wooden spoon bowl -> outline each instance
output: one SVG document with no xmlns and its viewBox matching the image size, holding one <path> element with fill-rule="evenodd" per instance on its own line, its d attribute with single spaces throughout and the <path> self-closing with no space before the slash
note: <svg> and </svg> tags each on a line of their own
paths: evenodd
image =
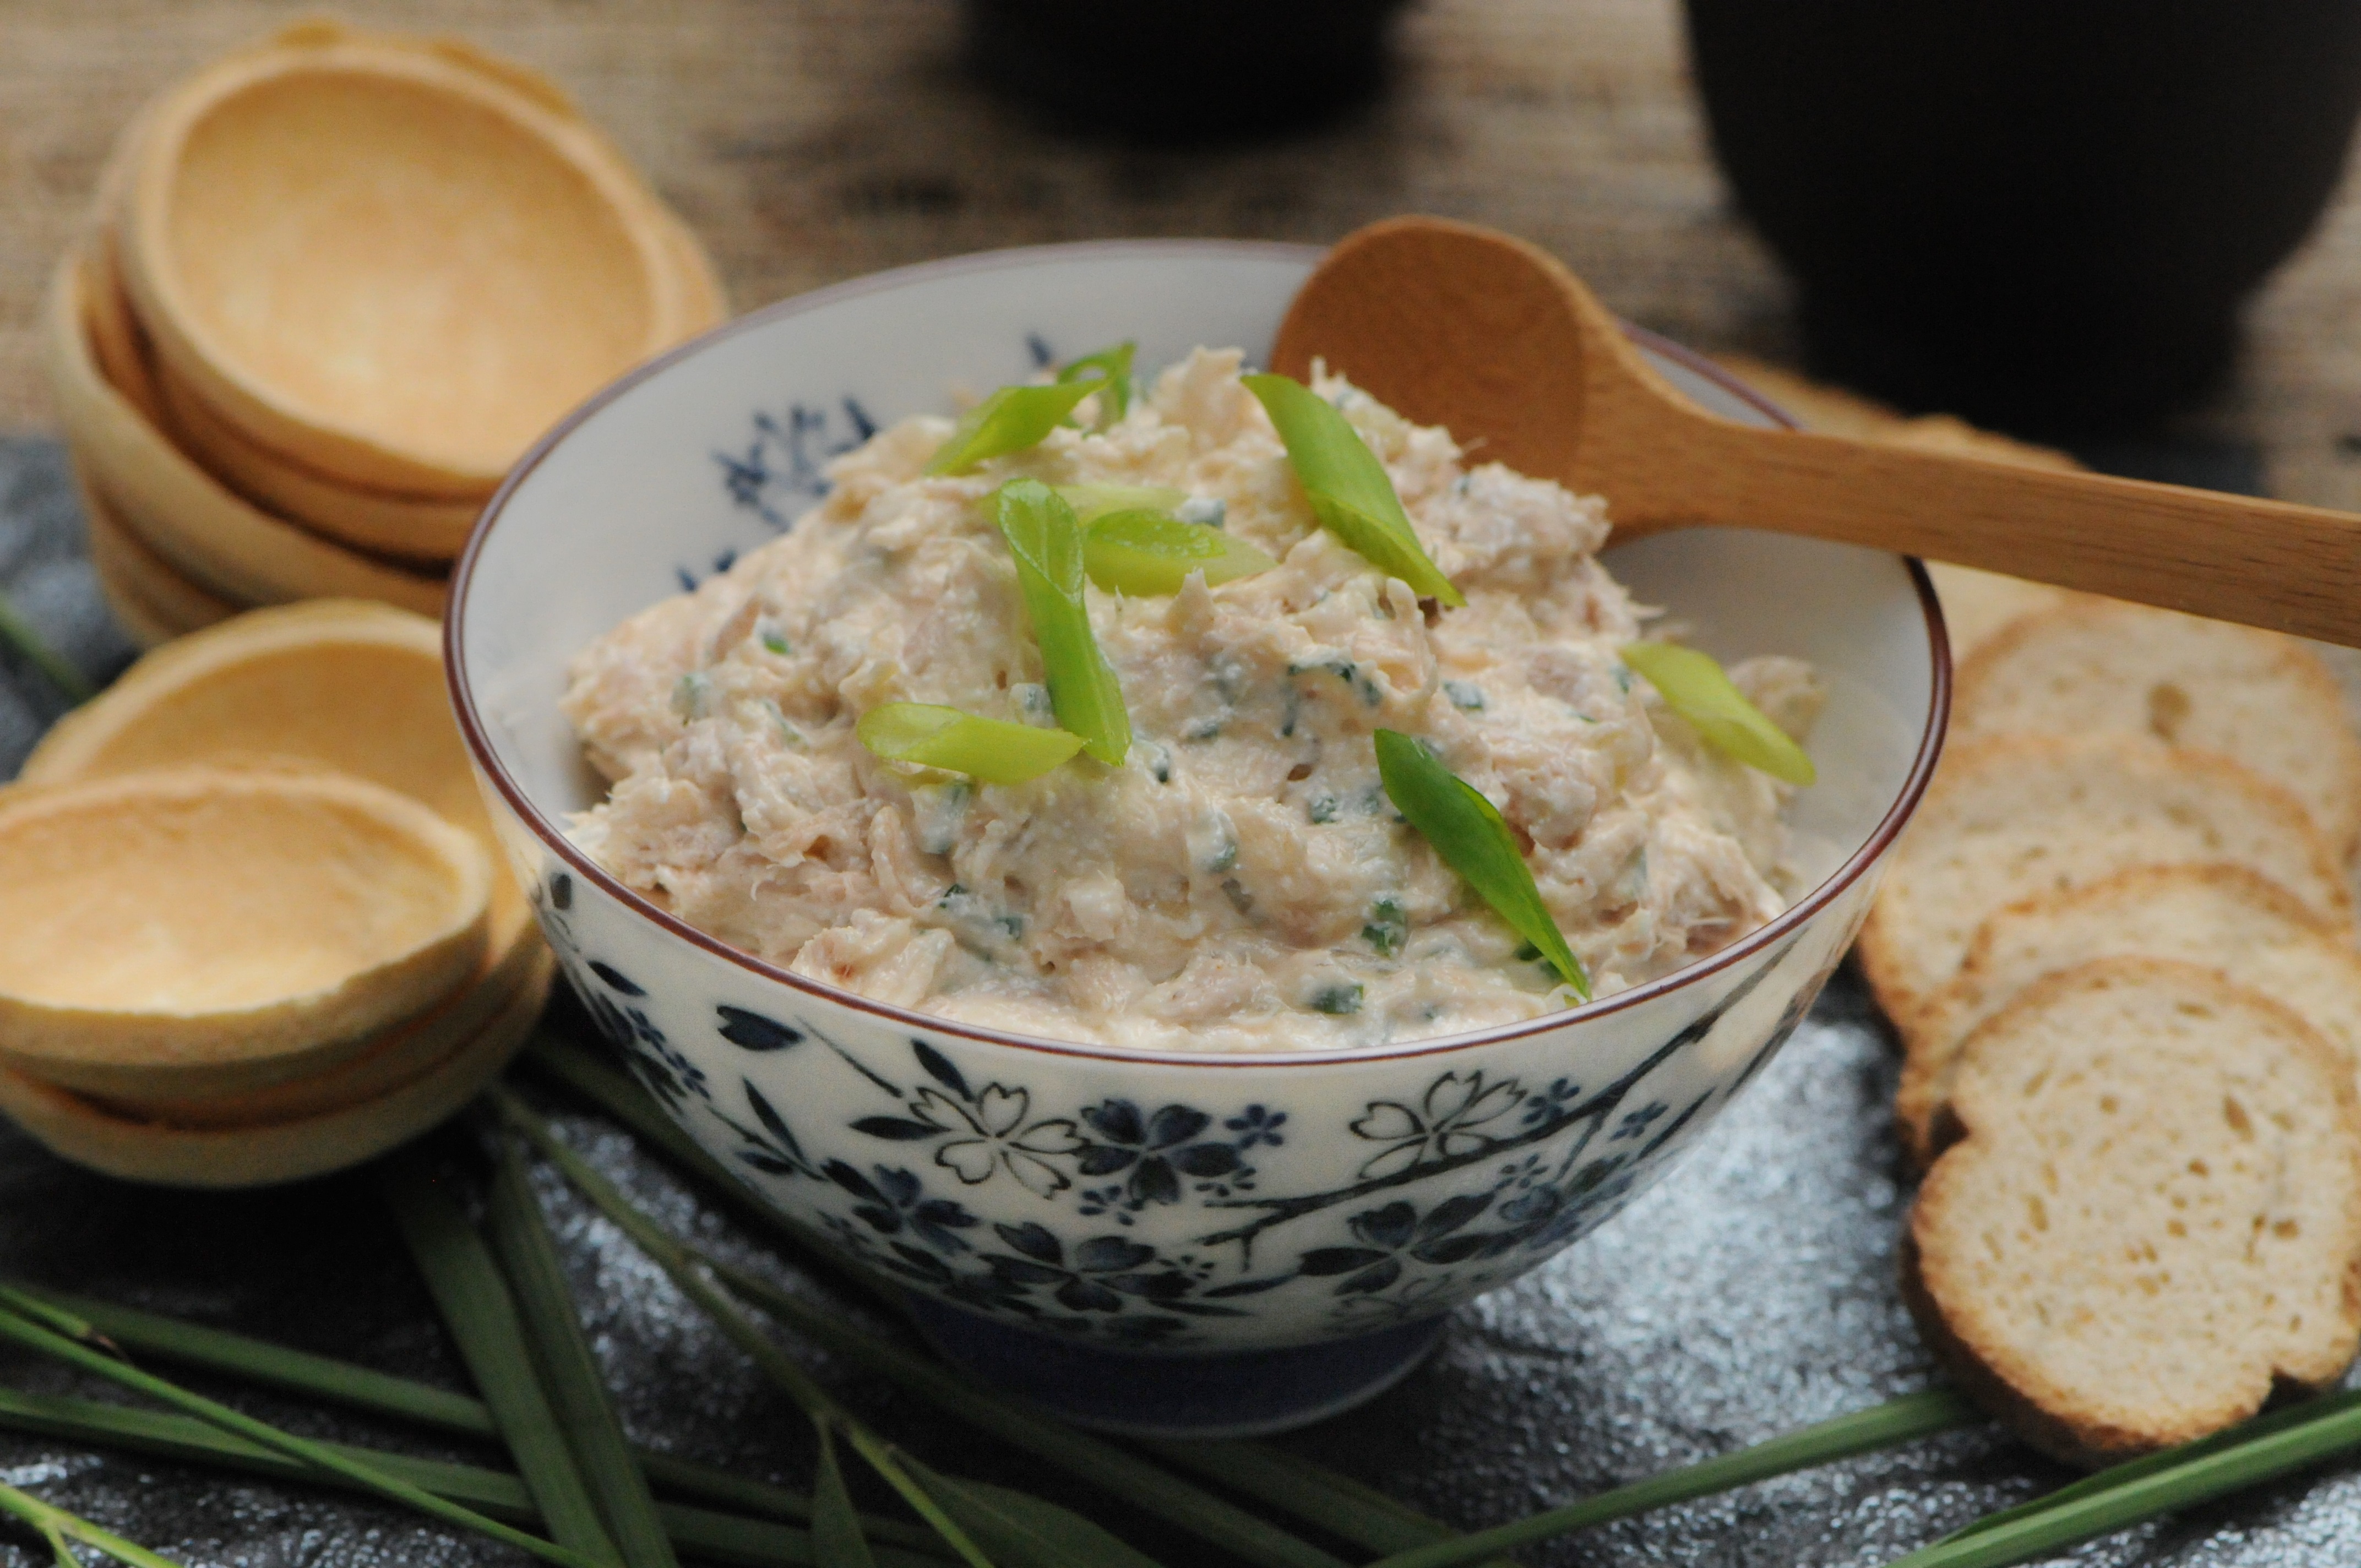
<svg viewBox="0 0 2361 1568">
<path fill-rule="evenodd" d="M 2036 470 L 1965 455 L 1740 425 L 1698 410 L 1646 364 L 1620 325 L 1565 267 L 1533 246 L 1485 227 L 1413 216 L 1379 223 L 1347 236 L 1320 265 L 1292 304 L 1274 345 L 1273 367 L 1301 378 L 1316 358 L 1412 420 L 1446 426 L 1474 454 L 1606 499 L 1620 537 L 1703 522 L 1748 526 L 1867 545 L 2351 645 L 2361 645 L 2361 518 L 2319 509 L 2085 474 Z"/>
</svg>

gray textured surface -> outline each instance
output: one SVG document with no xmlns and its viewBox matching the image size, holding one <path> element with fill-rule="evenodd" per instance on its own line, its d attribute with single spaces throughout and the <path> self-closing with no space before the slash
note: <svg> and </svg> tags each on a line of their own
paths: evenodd
<svg viewBox="0 0 2361 1568">
<path fill-rule="evenodd" d="M 1849 972 L 1690 1163 L 1593 1237 L 1458 1316 L 1438 1356 L 1363 1411 L 1284 1441 L 1463 1526 L 1494 1522 L 1926 1386 L 1931 1372 L 1893 1288 L 1892 1251 L 1908 1197 L 1887 1124 L 1891 1047 Z M 205 1321 L 458 1387 L 464 1378 L 391 1231 L 357 1177 L 234 1198 L 161 1192 L 114 1184 L 60 1164 L 13 1133 L 0 1132 L 0 1271 Z M 1669 1510 L 1532 1551 L 1535 1564 L 1871 1567 L 2065 1476 L 1982 1428 Z M 190 1564 L 304 1568 L 525 1563 L 524 1557 L 348 1499 L 0 1435 L 0 1475 Z M 805 1423 L 611 1229 L 545 1184 L 594 1339 L 634 1434 L 655 1445 L 795 1486 L 809 1475 Z M 2076 1563 L 2252 1568 L 2361 1563 L 2361 1474 L 2331 1473 L 2088 1547 Z M 127 654 L 95 601 L 58 454 L 44 443 L 0 441 L 0 578 L 28 614 L 95 674 Z M 922 1405 L 815 1359 L 815 1365 L 877 1423 L 945 1465 L 1030 1486 L 1094 1511 L 1176 1567 L 1221 1560 L 931 1416 Z M 554 1100 L 568 1135 L 673 1226 L 785 1278 L 795 1271 L 606 1124 Z M 222 1386 L 199 1384 L 295 1430 L 484 1463 L 489 1455 Z M 59 707 L 33 676 L 0 658 L 0 774 Z M 48 1392 L 81 1387 L 50 1365 L 5 1352 L 0 1381 Z M 0 1565 L 46 1563 L 37 1541 L 0 1527 Z"/>
</svg>

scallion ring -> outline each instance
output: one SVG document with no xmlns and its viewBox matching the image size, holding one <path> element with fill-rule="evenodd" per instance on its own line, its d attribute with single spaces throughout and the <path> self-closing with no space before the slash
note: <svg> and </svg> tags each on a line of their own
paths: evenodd
<svg viewBox="0 0 2361 1568">
<path fill-rule="evenodd" d="M 1093 380 L 1102 382 L 1106 400 L 1098 422 L 1102 428 L 1120 421 L 1128 411 L 1133 385 L 1132 369 L 1137 345 L 1129 340 L 1080 357 L 1066 364 L 1057 376 L 1060 383 Z"/>
<path fill-rule="evenodd" d="M 1342 413 L 1301 383 L 1278 374 L 1245 376 L 1243 383 L 1262 403 L 1287 450 L 1290 461 L 1321 523 L 1382 572 L 1406 582 L 1419 597 L 1435 598 L 1446 606 L 1464 607 L 1466 599 L 1425 552 L 1381 463 Z"/>
<path fill-rule="evenodd" d="M 1086 524 L 1115 511 L 1139 510 L 1170 512 L 1189 499 L 1185 491 L 1167 487 L 1087 482 L 1051 487 L 1074 510 L 1079 520 Z"/>
<path fill-rule="evenodd" d="M 1023 477 L 1003 486 L 990 499 L 991 512 L 1016 561 L 1021 590 L 1041 653 L 1052 707 L 1060 727 L 1082 739 L 1082 747 L 1094 760 L 1119 767 L 1130 749 L 1131 729 L 1117 680 L 1093 637 L 1085 598 L 1085 532 L 1071 507 L 1044 483 Z"/>
<path fill-rule="evenodd" d="M 1707 742 L 1739 762 L 1792 784 L 1809 785 L 1816 781 L 1816 769 L 1808 755 L 1737 688 L 1720 664 L 1706 652 L 1686 646 L 1661 641 L 1628 644 L 1619 652 L 1623 663 L 1650 682 L 1670 709 L 1695 728 Z"/>
<path fill-rule="evenodd" d="M 1082 748 L 1082 739 L 1061 729 L 1043 729 L 981 717 L 947 706 L 903 702 L 881 705 L 863 715 L 856 725 L 856 735 L 865 748 L 883 760 L 925 766 L 966 774 L 987 783 L 1006 785 L 1025 783 L 1057 768 Z"/>
<path fill-rule="evenodd" d="M 1422 741 L 1396 731 L 1379 728 L 1373 735 L 1381 781 L 1389 800 L 1448 864 L 1514 929 L 1534 946 L 1581 1001 L 1591 999 L 1590 980 L 1543 902 L 1517 842 L 1496 808 L 1482 794 L 1452 773 Z"/>
<path fill-rule="evenodd" d="M 1127 509 L 1103 516 L 1087 525 L 1084 564 L 1090 579 L 1103 589 L 1137 597 L 1168 596 L 1178 592 L 1191 573 L 1202 573 L 1209 587 L 1271 569 L 1277 563 L 1265 553 L 1222 531 L 1183 521 L 1163 511 Z"/>
</svg>

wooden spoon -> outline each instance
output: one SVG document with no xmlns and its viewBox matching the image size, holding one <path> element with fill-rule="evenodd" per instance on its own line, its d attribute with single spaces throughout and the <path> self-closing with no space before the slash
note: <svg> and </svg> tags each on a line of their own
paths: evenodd
<svg viewBox="0 0 2361 1568">
<path fill-rule="evenodd" d="M 1323 260 L 1292 302 L 1274 345 L 1273 368 L 1302 378 L 1315 357 L 1408 417 L 1445 426 L 1479 456 L 1608 499 L 1619 538 L 1701 523 L 1738 524 L 1876 547 L 2361 647 L 2361 516 L 2137 480 L 2023 468 L 1988 460 L 1740 424 L 1699 410 L 1651 367 L 1614 318 L 1565 267 L 1536 247 L 1485 227 L 1411 216 L 1371 225 L 1345 237 Z"/>
</svg>

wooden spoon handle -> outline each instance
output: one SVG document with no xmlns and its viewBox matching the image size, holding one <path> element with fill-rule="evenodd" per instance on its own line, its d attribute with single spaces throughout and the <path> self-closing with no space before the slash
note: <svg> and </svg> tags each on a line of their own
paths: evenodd
<svg viewBox="0 0 2361 1568">
<path fill-rule="evenodd" d="M 1607 484 L 1611 511 L 1644 532 L 1654 527 L 1709 521 L 1739 524 L 1872 546 L 2353 646 L 2361 646 L 2361 515 L 2156 483 L 2021 467 L 1993 461 L 1817 434 L 1763 431 L 1697 415 L 1667 444 L 1662 432 L 1642 462 L 1614 464 L 1631 481 L 1627 499 Z"/>
</svg>

